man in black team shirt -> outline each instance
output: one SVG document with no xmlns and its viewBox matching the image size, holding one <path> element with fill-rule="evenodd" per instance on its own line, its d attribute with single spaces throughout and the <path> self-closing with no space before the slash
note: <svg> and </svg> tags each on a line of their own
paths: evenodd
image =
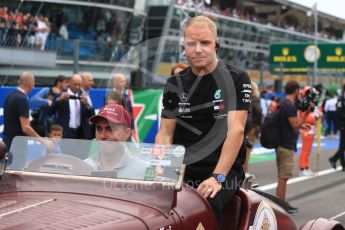
<svg viewBox="0 0 345 230">
<path fill-rule="evenodd" d="M 156 144 L 180 144 L 186 146 L 186 154 L 184 162 L 187 166 L 185 178 L 185 182 L 195 187 L 200 194 L 208 200 L 213 209 L 219 225 L 221 221 L 222 209 L 230 199 L 244 177 L 242 165 L 245 160 L 244 129 L 250 104 L 251 90 L 251 82 L 246 72 L 232 66 L 225 64 L 217 58 L 216 51 L 220 45 L 217 36 L 217 29 L 215 23 L 207 17 L 199 16 L 188 20 L 184 28 L 184 47 L 187 58 L 191 66 L 168 79 L 164 91 L 161 125 L 155 140 Z"/>
</svg>

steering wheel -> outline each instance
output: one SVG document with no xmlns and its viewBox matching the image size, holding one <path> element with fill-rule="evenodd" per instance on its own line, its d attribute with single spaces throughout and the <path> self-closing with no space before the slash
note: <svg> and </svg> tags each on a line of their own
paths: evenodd
<svg viewBox="0 0 345 230">
<path fill-rule="evenodd" d="M 91 176 L 91 171 L 95 171 L 91 166 L 82 160 L 76 157 L 64 154 L 54 154 L 50 155 L 46 155 L 39 158 L 31 162 L 27 167 L 25 171 L 43 172 L 60 174 L 75 175 L 80 175 Z"/>
</svg>

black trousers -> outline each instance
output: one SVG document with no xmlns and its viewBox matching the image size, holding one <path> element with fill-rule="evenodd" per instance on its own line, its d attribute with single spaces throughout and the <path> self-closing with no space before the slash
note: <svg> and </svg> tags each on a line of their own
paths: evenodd
<svg viewBox="0 0 345 230">
<path fill-rule="evenodd" d="M 214 198 L 207 198 L 207 199 L 213 210 L 219 227 L 222 220 L 222 214 L 223 210 L 226 205 L 230 200 L 235 192 L 241 185 L 245 177 L 243 170 L 241 166 L 237 167 L 233 167 L 230 171 L 226 177 L 226 179 L 223 183 L 221 191 L 218 192 Z M 201 172 L 200 169 L 196 170 L 190 169 L 187 167 L 184 182 L 193 187 L 196 188 L 198 187 L 200 183 L 209 178 L 212 172 L 212 171 L 206 169 L 205 171 Z"/>
<path fill-rule="evenodd" d="M 84 139 L 84 135 L 83 132 L 82 127 L 77 127 L 79 128 L 74 129 L 76 128 L 69 128 L 68 132 L 68 136 L 65 138 L 78 139 Z"/>
<path fill-rule="evenodd" d="M 337 151 L 330 159 L 336 162 L 339 158 L 341 163 L 341 164 L 344 170 L 345 168 L 345 136 L 345 128 L 341 128 L 340 130 L 339 147 Z"/>
</svg>

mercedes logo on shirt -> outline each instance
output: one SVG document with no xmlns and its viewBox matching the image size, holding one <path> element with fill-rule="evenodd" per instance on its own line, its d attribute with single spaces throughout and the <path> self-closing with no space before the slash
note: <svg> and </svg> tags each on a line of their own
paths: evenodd
<svg viewBox="0 0 345 230">
<path fill-rule="evenodd" d="M 186 102 L 188 99 L 188 94 L 186 93 L 181 93 L 180 96 L 180 101 L 182 102 Z"/>
</svg>

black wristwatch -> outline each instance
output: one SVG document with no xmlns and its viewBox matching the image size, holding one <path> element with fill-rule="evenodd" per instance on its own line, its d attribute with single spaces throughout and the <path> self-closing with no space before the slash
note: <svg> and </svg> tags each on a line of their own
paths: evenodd
<svg viewBox="0 0 345 230">
<path fill-rule="evenodd" d="M 226 175 L 222 174 L 213 173 L 210 175 L 216 179 L 218 183 L 223 183 L 225 180 L 225 176 Z"/>
</svg>

